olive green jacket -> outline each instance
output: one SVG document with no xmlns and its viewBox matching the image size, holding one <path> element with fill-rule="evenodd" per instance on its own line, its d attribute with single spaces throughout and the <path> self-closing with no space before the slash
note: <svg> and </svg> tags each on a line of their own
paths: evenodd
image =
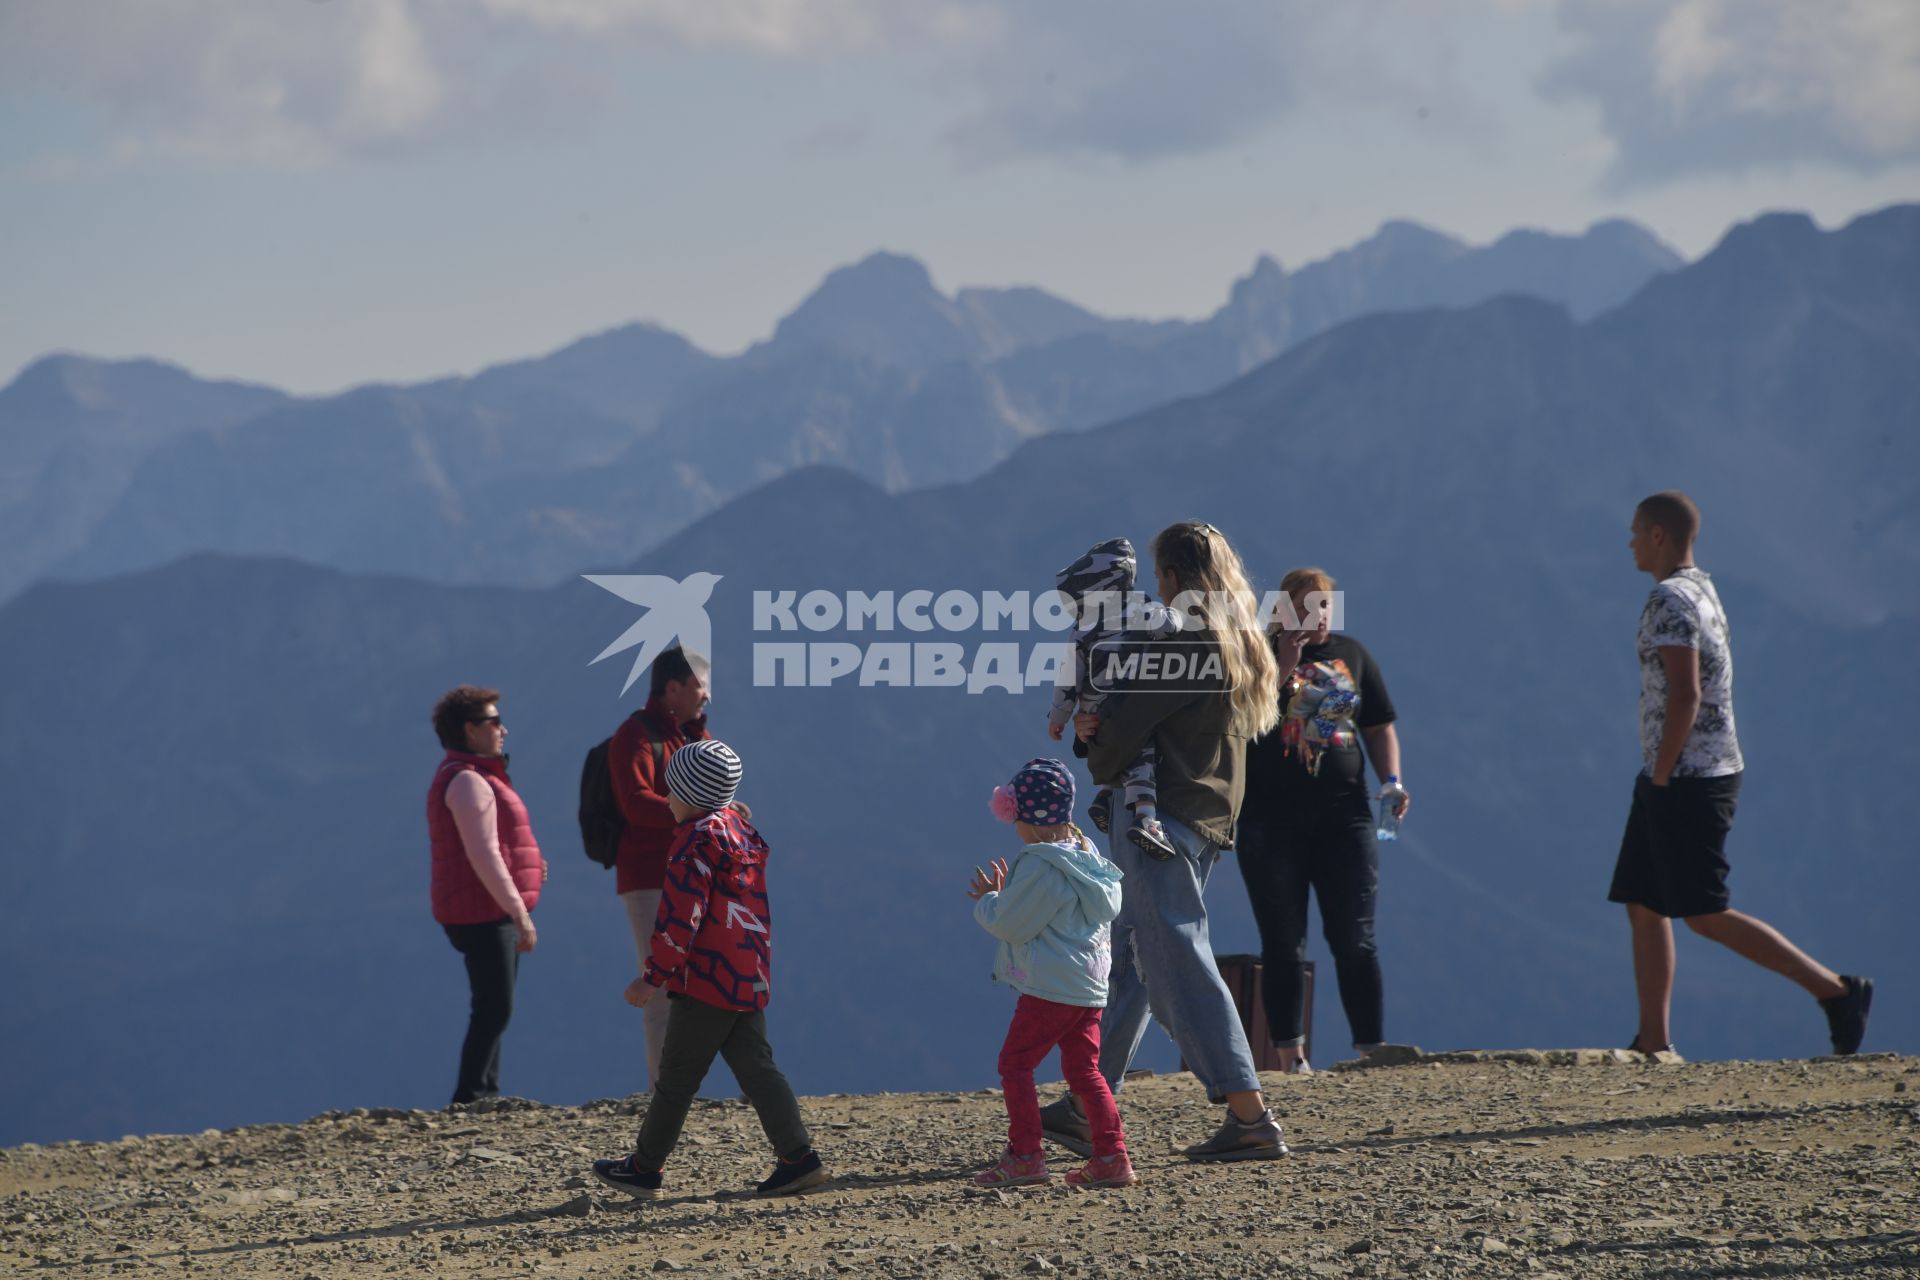
<svg viewBox="0 0 1920 1280">
<path fill-rule="evenodd" d="M 1244 793 L 1247 738 L 1232 728 L 1232 708 L 1226 692 L 1138 689 L 1111 694 L 1101 708 L 1098 732 L 1088 744 L 1087 764 L 1094 781 L 1104 786 L 1116 785 L 1150 738 L 1158 748 L 1157 807 L 1223 848 L 1231 848 Z M 1191 633 L 1182 640 L 1205 639 L 1207 633 Z"/>
</svg>

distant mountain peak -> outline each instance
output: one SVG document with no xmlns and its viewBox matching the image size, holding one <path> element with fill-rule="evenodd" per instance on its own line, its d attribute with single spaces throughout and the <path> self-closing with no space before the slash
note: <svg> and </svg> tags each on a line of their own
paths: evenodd
<svg viewBox="0 0 1920 1280">
<path fill-rule="evenodd" d="M 1381 224 L 1373 236 L 1355 246 L 1356 250 L 1376 249 L 1399 253 L 1425 252 L 1440 256 L 1450 256 L 1468 251 L 1468 245 L 1452 236 L 1408 219 L 1389 219 Z"/>
<path fill-rule="evenodd" d="M 832 271 L 794 311 L 780 321 L 768 346 L 777 352 L 824 349 L 882 364 L 922 371 L 950 361 L 978 358 L 985 346 L 957 303 L 938 291 L 926 266 L 915 258 L 883 251 Z"/>
</svg>

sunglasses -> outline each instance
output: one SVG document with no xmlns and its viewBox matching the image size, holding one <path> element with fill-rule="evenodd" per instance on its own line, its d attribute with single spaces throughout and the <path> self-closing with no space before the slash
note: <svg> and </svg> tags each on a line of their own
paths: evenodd
<svg viewBox="0 0 1920 1280">
<path fill-rule="evenodd" d="M 499 727 L 502 723 L 502 717 L 497 714 L 489 717 L 475 718 L 468 721 L 469 724 L 478 725 L 485 724 Z"/>
</svg>

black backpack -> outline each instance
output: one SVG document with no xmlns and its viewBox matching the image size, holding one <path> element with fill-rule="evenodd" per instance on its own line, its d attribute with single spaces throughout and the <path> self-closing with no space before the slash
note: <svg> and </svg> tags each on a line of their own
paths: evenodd
<svg viewBox="0 0 1920 1280">
<path fill-rule="evenodd" d="M 616 865 L 619 845 L 627 825 L 613 792 L 609 756 L 611 736 L 590 749 L 584 760 L 580 783 L 578 818 L 583 846 L 588 857 L 603 867 L 611 868 Z M 643 730 L 652 749 L 656 775 L 660 774 L 664 761 L 664 746 L 642 719 Z M 640 718 L 641 713 L 635 712 L 633 718 Z"/>
</svg>

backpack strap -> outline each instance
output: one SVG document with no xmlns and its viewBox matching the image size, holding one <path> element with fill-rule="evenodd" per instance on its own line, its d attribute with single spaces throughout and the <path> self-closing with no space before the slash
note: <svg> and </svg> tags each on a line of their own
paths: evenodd
<svg viewBox="0 0 1920 1280">
<path fill-rule="evenodd" d="M 646 718 L 643 710 L 636 710 L 631 716 L 642 724 L 642 730 L 651 748 L 656 778 L 664 782 L 663 775 L 665 750 L 664 743 L 653 731 L 650 723 Z"/>
</svg>

